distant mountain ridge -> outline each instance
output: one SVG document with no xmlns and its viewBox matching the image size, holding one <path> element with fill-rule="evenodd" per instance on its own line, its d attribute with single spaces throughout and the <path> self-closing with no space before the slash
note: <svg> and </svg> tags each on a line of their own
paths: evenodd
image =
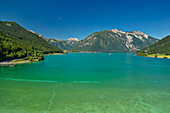
<svg viewBox="0 0 170 113">
<path fill-rule="evenodd" d="M 105 30 L 98 32 L 96 32 L 90 35 L 86 38 L 80 41 L 79 42 L 79 43 L 74 46 L 71 50 L 88 51 L 108 52 L 133 52 L 141 49 L 153 44 L 159 40 L 157 39 L 152 37 L 140 31 L 136 31 L 126 32 L 116 29 L 112 29 L 114 30 Z"/>
<path fill-rule="evenodd" d="M 58 39 L 45 39 L 47 42 L 57 47 L 58 48 L 62 49 L 63 50 L 69 50 L 76 45 L 79 41 L 79 39 L 75 38 L 70 38 L 66 40 Z"/>
<path fill-rule="evenodd" d="M 80 41 L 79 39 L 75 38 L 70 38 L 66 40 L 58 39 L 46 39 L 45 37 L 38 33 L 31 30 L 28 30 L 22 27 L 15 22 L 8 22 L 0 21 L 0 29 L 3 33 L 8 34 L 17 38 L 21 40 L 27 41 L 28 47 L 44 53 L 56 52 L 60 52 L 63 50 L 83 51 L 87 51 L 104 52 L 136 52 L 134 51 L 140 50 L 153 44 L 159 40 L 157 39 L 152 37 L 140 31 L 129 31 L 131 32 L 126 31 L 126 32 L 116 29 L 109 30 L 105 30 L 98 32 L 93 33 L 86 38 Z"/>
</svg>

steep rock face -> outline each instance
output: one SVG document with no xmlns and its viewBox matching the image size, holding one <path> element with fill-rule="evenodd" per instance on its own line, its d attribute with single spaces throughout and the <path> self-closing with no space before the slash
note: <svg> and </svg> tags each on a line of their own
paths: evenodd
<svg viewBox="0 0 170 113">
<path fill-rule="evenodd" d="M 77 38 L 70 38 L 66 40 L 56 39 L 46 39 L 47 42 L 63 50 L 69 50 L 76 45 L 79 41 Z"/>
<path fill-rule="evenodd" d="M 127 32 L 121 31 L 117 29 L 112 29 L 114 30 L 106 30 L 98 32 L 96 32 L 92 34 L 86 38 L 82 40 L 76 45 L 71 49 L 73 50 L 86 51 L 90 51 L 107 52 L 132 52 L 136 51 L 153 44 L 159 40 L 157 39 L 156 39 L 144 33 L 139 31 L 135 31 Z"/>
</svg>

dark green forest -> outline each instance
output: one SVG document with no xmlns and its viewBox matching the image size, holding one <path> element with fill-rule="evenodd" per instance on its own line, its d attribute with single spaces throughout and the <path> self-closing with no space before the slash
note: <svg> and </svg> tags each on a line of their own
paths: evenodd
<svg viewBox="0 0 170 113">
<path fill-rule="evenodd" d="M 54 53 L 58 53 L 63 52 L 63 51 L 49 44 L 43 39 L 35 34 L 32 33 L 24 28 L 21 27 L 21 26 L 14 22 L 8 22 L 0 21 L 0 61 L 9 60 L 19 58 L 23 58 L 28 56 L 29 59 L 32 60 L 32 58 L 36 58 L 43 59 L 43 54 Z"/>
<path fill-rule="evenodd" d="M 43 53 L 41 51 L 37 51 L 30 46 L 26 46 L 30 44 L 27 44 L 27 42 L 22 42 L 18 39 L 7 34 L 5 34 L 0 31 L 0 54 L 1 58 L 0 56 L 0 61 L 9 60 L 19 58 L 23 58 L 28 56 L 28 59 L 31 60 L 32 60 L 33 57 L 38 58 L 40 59 L 38 60 L 42 60 L 43 58 Z"/>
<path fill-rule="evenodd" d="M 156 53 L 163 54 L 170 55 L 170 35 L 160 40 L 154 44 L 143 49 L 139 51 L 137 51 L 138 56 L 139 55 L 146 56 L 146 52 L 148 54 L 158 54 Z"/>
</svg>

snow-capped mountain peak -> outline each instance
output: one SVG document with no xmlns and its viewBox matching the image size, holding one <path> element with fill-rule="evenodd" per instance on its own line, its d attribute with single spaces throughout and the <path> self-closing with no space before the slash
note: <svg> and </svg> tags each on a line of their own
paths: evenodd
<svg viewBox="0 0 170 113">
<path fill-rule="evenodd" d="M 67 39 L 67 41 L 79 41 L 79 39 L 75 38 L 71 38 Z"/>
</svg>

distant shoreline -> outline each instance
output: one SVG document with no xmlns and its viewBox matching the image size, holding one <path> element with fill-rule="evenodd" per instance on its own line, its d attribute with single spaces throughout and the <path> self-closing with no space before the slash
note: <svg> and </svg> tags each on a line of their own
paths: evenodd
<svg viewBox="0 0 170 113">
<path fill-rule="evenodd" d="M 163 58 L 170 59 L 170 55 L 158 54 L 155 54 L 151 55 L 145 55 L 147 56 L 140 55 L 136 55 L 139 56 L 145 57 L 158 58 Z"/>
<path fill-rule="evenodd" d="M 11 65 L 22 64 L 27 63 L 38 62 L 40 61 L 33 61 L 21 59 L 15 59 L 17 60 L 6 61 L 0 62 L 0 66 L 5 65 Z M 139 56 L 145 57 L 158 58 L 163 58 L 170 59 L 170 55 L 164 55 L 160 54 L 156 55 L 152 54 L 154 55 L 141 56 L 143 55 L 136 55 Z M 64 55 L 68 53 L 54 53 L 52 54 L 43 54 L 46 55 Z M 77 52 L 80 53 L 100 53 L 98 52 Z"/>
<path fill-rule="evenodd" d="M 21 59 L 15 59 L 17 60 L 13 60 L 0 62 L 0 66 L 13 65 L 20 64 L 31 63 L 36 62 L 40 62 L 38 61 L 33 61 Z M 43 54 L 46 55 L 63 55 L 67 53 L 55 53 L 53 54 Z M 42 61 L 41 59 L 40 61 Z"/>
<path fill-rule="evenodd" d="M 42 54 L 45 55 L 63 55 L 68 53 L 53 53 L 51 54 Z"/>
<path fill-rule="evenodd" d="M 21 60 L 23 61 L 8 61 L 0 62 L 1 67 L 2 66 L 10 65 L 14 64 L 13 65 L 19 64 L 30 63 L 34 61 L 25 60 Z"/>
</svg>

